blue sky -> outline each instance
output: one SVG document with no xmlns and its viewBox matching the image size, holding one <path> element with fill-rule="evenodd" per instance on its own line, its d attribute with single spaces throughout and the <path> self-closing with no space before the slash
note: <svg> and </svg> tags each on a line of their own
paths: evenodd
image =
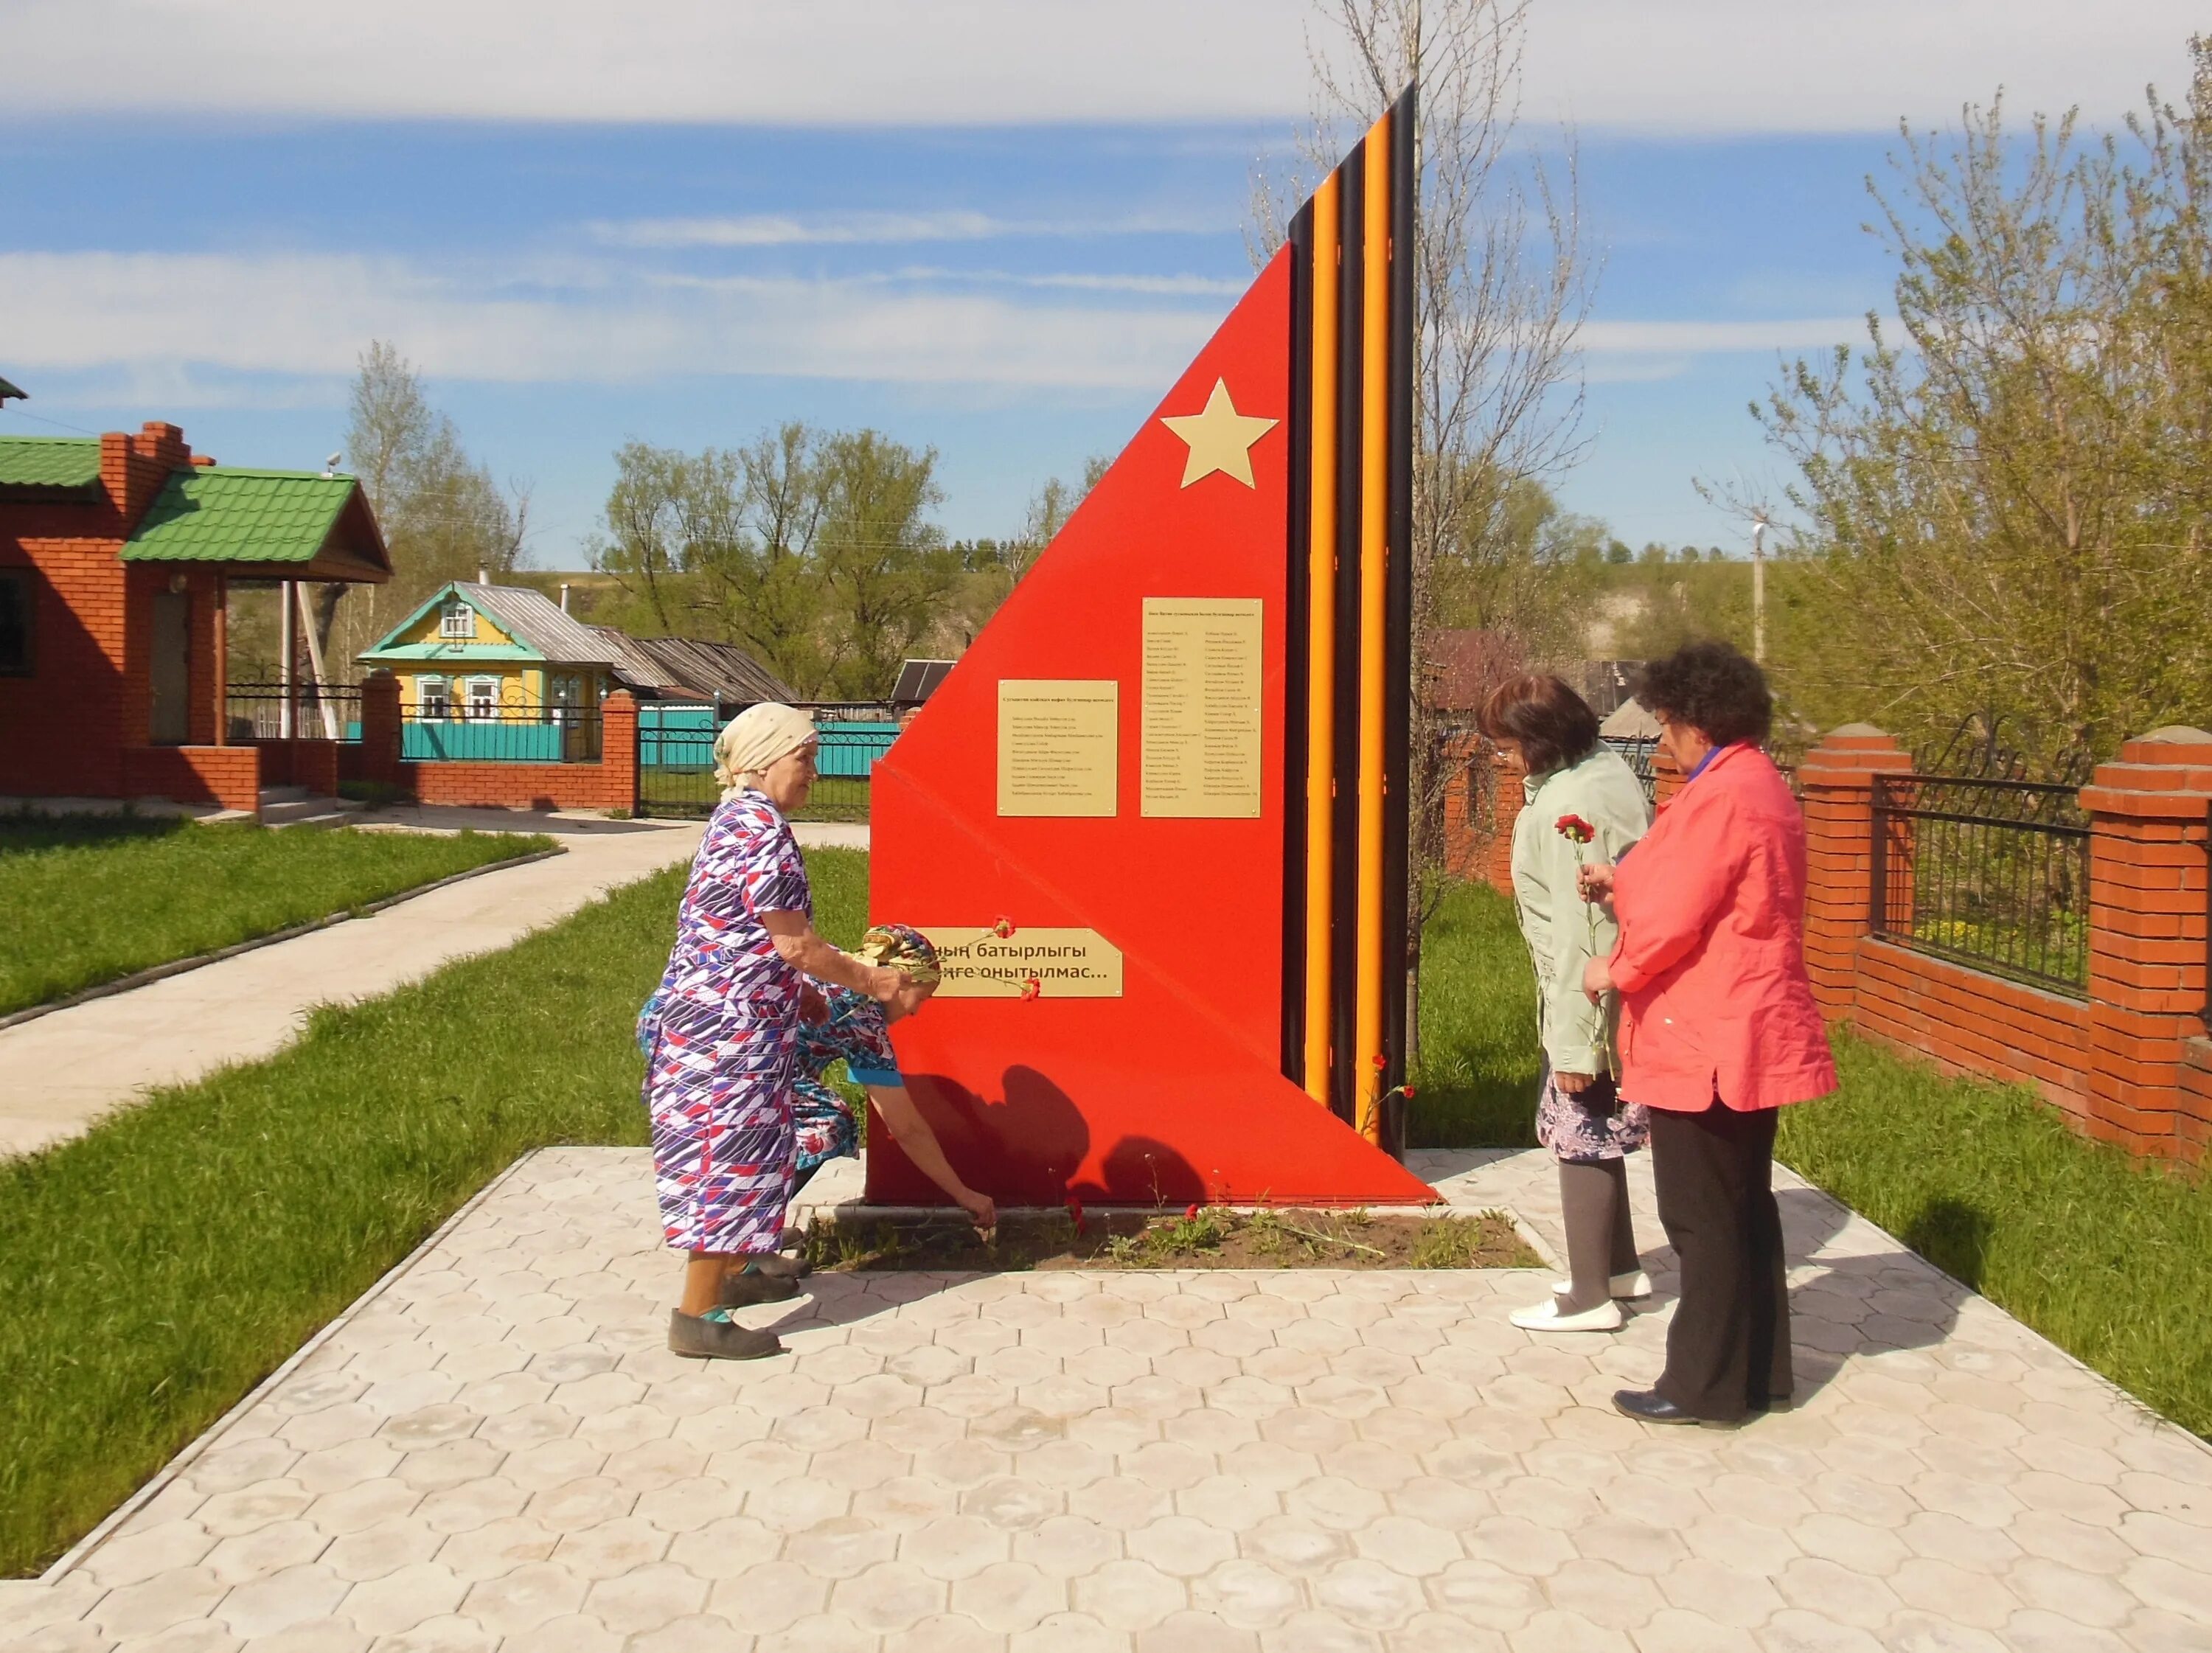
<svg viewBox="0 0 2212 1653">
<path fill-rule="evenodd" d="M 270 0 L 21 0 L 0 13 L 0 59 L 24 68 L 0 118 L 0 370 L 33 392 L 0 429 L 115 428 L 162 416 L 227 462 L 310 466 L 342 444 L 344 387 L 356 352 L 382 337 L 412 357 L 474 453 L 533 494 L 532 561 L 577 567 L 625 439 L 687 447 L 738 442 L 782 418 L 876 428 L 940 453 L 944 526 L 956 536 L 1008 532 L 1038 483 L 1118 447 L 1250 277 L 1242 235 L 1251 158 L 1285 143 L 1305 96 L 1301 8 L 1291 0 L 1127 0 L 1102 33 L 1098 9 L 1053 0 L 821 0 L 807 9 L 667 0 L 616 42 L 582 0 L 398 0 L 307 40 Z M 1790 354 L 1855 336 L 1866 310 L 1887 308 L 1887 262 L 1861 228 L 1899 113 L 1932 121 L 2005 82 L 2028 107 L 2076 101 L 2108 120 L 2151 79 L 2179 88 L 2185 7 L 2143 0 L 2085 40 L 2075 8 L 2034 0 L 1840 0 L 1793 21 L 1743 1 L 1536 0 L 1527 76 L 1531 132 L 1577 126 L 1586 236 L 1603 265 L 1586 348 L 1588 451 L 1557 491 L 1629 539 L 1743 545 L 1741 526 L 1698 498 L 1696 477 L 1775 492 L 1784 479 L 1744 410 Z"/>
</svg>

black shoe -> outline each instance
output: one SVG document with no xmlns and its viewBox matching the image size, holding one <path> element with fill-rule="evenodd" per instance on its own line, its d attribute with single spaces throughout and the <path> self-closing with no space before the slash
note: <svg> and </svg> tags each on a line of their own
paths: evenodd
<svg viewBox="0 0 2212 1653">
<path fill-rule="evenodd" d="M 732 1270 L 724 1274 L 718 1301 L 721 1307 L 740 1307 L 784 1301 L 798 1295 L 799 1286 L 795 1279 L 767 1272 L 756 1262 L 741 1270 Z"/>
<path fill-rule="evenodd" d="M 668 1344 L 672 1352 L 686 1358 L 750 1359 L 769 1357 L 783 1352 L 780 1340 L 772 1333 L 750 1329 L 728 1321 L 687 1315 L 672 1310 Z"/>
<path fill-rule="evenodd" d="M 1632 1419 L 1654 1425 L 1695 1425 L 1702 1421 L 1695 1415 L 1668 1401 L 1656 1391 L 1622 1390 L 1615 1392 L 1612 1401 L 1617 1411 Z"/>
<path fill-rule="evenodd" d="M 802 1279 L 811 1273 L 812 1266 L 804 1256 L 788 1256 L 778 1254 L 761 1254 L 751 1259 L 750 1267 L 759 1273 L 773 1278 L 793 1279 Z"/>
</svg>

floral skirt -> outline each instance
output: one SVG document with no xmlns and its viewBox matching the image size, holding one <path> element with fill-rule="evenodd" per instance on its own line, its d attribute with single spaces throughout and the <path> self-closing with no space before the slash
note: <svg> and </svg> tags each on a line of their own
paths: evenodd
<svg viewBox="0 0 2212 1653">
<path fill-rule="evenodd" d="M 831 1158 L 858 1156 L 858 1132 L 853 1108 L 832 1087 L 818 1078 L 802 1076 L 793 1084 L 793 1114 L 796 1172 L 803 1177 Z"/>
<path fill-rule="evenodd" d="M 1571 1095 L 1559 1090 L 1547 1069 L 1540 1097 L 1537 1121 L 1538 1141 L 1561 1160 L 1577 1164 L 1620 1158 L 1649 1145 L 1650 1117 L 1645 1106 L 1623 1101 L 1611 1079 L 1601 1079 L 1580 1093 Z"/>
</svg>

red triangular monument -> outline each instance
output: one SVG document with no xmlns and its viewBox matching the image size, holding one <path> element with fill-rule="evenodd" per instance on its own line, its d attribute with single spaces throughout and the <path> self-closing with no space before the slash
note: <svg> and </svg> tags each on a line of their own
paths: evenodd
<svg viewBox="0 0 2212 1653">
<path fill-rule="evenodd" d="M 1408 1203 L 1436 1197 L 1375 1139 L 1377 1098 L 1402 1073 L 1395 1036 L 1354 1054 L 1347 1007 L 1338 1051 L 1322 1036 L 1322 1073 L 1306 1073 L 1302 1018 L 1330 999 L 1401 1005 L 1388 982 L 1353 979 L 1388 939 L 1360 953 L 1349 930 L 1384 921 L 1358 905 L 1357 863 L 1385 866 L 1385 843 L 1353 818 L 1361 773 L 1387 790 L 1389 765 L 1344 733 L 1310 778 L 1306 744 L 1313 570 L 1335 567 L 1337 534 L 1358 559 L 1357 531 L 1316 518 L 1310 485 L 1317 418 L 1358 447 L 1358 426 L 1389 412 L 1340 395 L 1317 411 L 1311 350 L 1335 351 L 1352 305 L 1325 277 L 1316 322 L 1311 213 L 1297 239 L 1273 260 L 872 774 L 872 913 L 924 928 L 948 951 L 948 983 L 927 1011 L 894 1033 L 911 1093 L 970 1182 L 1011 1201 Z M 884 1131 L 869 1133 L 867 1196 L 877 1204 L 935 1203 L 939 1196 Z M 1368 441 L 1376 544 L 1403 546 L 1403 525 L 1383 521 L 1398 498 Z M 1318 889 L 1343 888 L 1342 922 L 1309 926 L 1304 893 L 1316 842 Z M 1320 640 L 1327 672 L 1346 679 L 1356 722 L 1359 633 L 1347 620 L 1341 654 Z M 1308 833 L 1308 800 L 1349 823 L 1340 840 Z M 1398 289 L 1369 236 L 1371 306 Z M 1384 676 L 1370 610 L 1370 679 L 1401 696 Z M 1332 207 L 1323 220 L 1353 239 L 1359 222 Z M 1357 492 L 1358 451 L 1344 459 Z"/>
</svg>

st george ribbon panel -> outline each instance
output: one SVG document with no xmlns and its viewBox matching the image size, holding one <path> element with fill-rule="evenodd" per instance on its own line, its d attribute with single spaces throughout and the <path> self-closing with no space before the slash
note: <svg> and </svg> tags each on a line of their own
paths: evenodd
<svg viewBox="0 0 2212 1653">
<path fill-rule="evenodd" d="M 1425 1203 L 1436 1195 L 1394 1157 L 1405 1006 L 1414 92 L 1408 90 L 1294 218 L 1287 241 L 873 771 L 871 910 L 930 933 L 946 957 L 946 981 L 926 1012 L 893 1030 L 908 1087 L 964 1177 L 1013 1203 Z M 873 1203 L 934 1204 L 941 1198 L 884 1130 L 869 1132 L 866 1185 Z"/>
</svg>

